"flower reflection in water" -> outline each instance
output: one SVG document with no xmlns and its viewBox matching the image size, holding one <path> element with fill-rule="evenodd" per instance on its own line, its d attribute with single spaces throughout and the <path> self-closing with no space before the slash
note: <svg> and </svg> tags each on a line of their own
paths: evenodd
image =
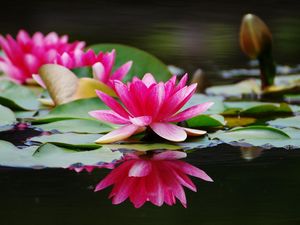
<svg viewBox="0 0 300 225">
<path fill-rule="evenodd" d="M 186 152 L 176 151 L 165 151 L 160 153 L 149 153 L 141 155 L 130 153 L 125 155 L 123 161 L 116 167 L 96 186 L 95 191 L 99 191 L 104 189 L 109 186 L 113 185 L 113 188 L 109 196 L 112 200 L 112 204 L 120 204 L 129 198 L 136 208 L 141 207 L 145 202 L 149 201 L 155 205 L 161 206 L 165 203 L 168 205 L 174 205 L 176 202 L 176 197 L 185 208 L 187 204 L 184 187 L 196 192 L 196 186 L 188 176 L 189 175 L 208 181 L 212 181 L 212 179 L 203 171 L 198 168 L 193 166 L 186 162 L 179 160 L 187 156 Z"/>
</svg>

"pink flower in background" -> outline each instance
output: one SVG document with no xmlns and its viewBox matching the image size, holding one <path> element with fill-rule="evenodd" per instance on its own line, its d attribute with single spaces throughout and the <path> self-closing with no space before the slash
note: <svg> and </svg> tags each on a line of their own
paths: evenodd
<svg viewBox="0 0 300 225">
<path fill-rule="evenodd" d="M 120 81 L 115 81 L 114 84 L 115 91 L 120 100 L 123 104 L 123 106 L 113 98 L 102 92 L 96 91 L 99 97 L 111 110 L 103 110 L 91 111 L 90 115 L 100 120 L 111 123 L 123 125 L 121 127 L 103 136 L 95 142 L 100 143 L 109 143 L 126 139 L 132 135 L 143 131 L 148 127 L 152 129 L 156 134 L 168 140 L 177 142 L 184 141 L 188 135 L 196 136 L 205 134 L 205 131 L 198 130 L 181 127 L 174 124 L 194 117 L 206 111 L 213 103 L 209 102 L 193 106 L 180 112 L 179 111 L 188 101 L 192 96 L 196 89 L 196 83 L 186 87 L 187 75 L 182 78 L 176 86 L 176 76 L 173 76 L 170 80 L 165 83 L 161 82 L 157 83 L 151 74 L 146 74 L 142 80 L 135 78 L 126 85 Z"/>
<path fill-rule="evenodd" d="M 128 61 L 116 70 L 112 72 L 113 67 L 115 63 L 116 54 L 115 50 L 106 53 L 100 52 L 97 54 L 91 49 L 85 52 L 79 49 L 72 52 L 65 52 L 61 55 L 57 55 L 56 59 L 54 61 L 55 64 L 58 64 L 71 69 L 83 67 L 87 67 L 92 66 L 93 78 L 113 88 L 113 80 L 122 80 L 126 76 L 130 69 L 132 65 L 132 61 Z M 46 87 L 44 83 L 38 74 L 33 74 L 34 80 L 41 86 L 46 89 Z"/>
<path fill-rule="evenodd" d="M 53 63 L 57 56 L 66 52 L 71 52 L 83 49 L 86 43 L 77 41 L 72 43 L 68 43 L 68 36 L 66 35 L 60 37 L 56 32 L 52 32 L 44 36 L 41 32 L 37 32 L 31 37 L 25 30 L 20 30 L 15 40 L 11 35 L 7 35 L 6 38 L 0 35 L 0 46 L 5 54 L 0 57 L 0 69 L 5 73 L 13 80 L 19 83 L 25 83 L 27 79 L 31 78 L 33 74 L 37 73 L 41 65 L 49 63 Z"/>
<path fill-rule="evenodd" d="M 196 187 L 188 176 L 189 175 L 208 181 L 212 181 L 212 179 L 203 171 L 179 159 L 186 157 L 186 153 L 177 151 L 166 151 L 149 157 L 145 156 L 138 156 L 134 154 L 128 154 L 125 161 L 120 165 L 114 169 L 96 186 L 95 191 L 100 191 L 113 184 L 113 188 L 109 196 L 112 200 L 112 204 L 119 204 L 129 198 L 136 208 L 141 207 L 145 202 L 149 201 L 155 205 L 161 206 L 165 203 L 168 205 L 174 205 L 176 202 L 176 197 L 185 208 L 187 204 L 184 187 L 196 192 Z"/>
<path fill-rule="evenodd" d="M 81 67 L 92 66 L 94 79 L 98 80 L 112 87 L 113 85 L 113 80 L 122 80 L 126 76 L 130 69 L 132 65 L 132 61 L 128 61 L 116 70 L 112 72 L 113 67 L 115 63 L 116 55 L 115 49 L 110 52 L 105 52 L 107 53 L 99 52 L 97 55 L 93 50 L 89 49 L 86 53 L 80 50 L 75 51 L 70 53 L 66 52 L 61 55 L 58 55 L 55 61 L 56 64 L 62 65 L 70 69 Z"/>
</svg>

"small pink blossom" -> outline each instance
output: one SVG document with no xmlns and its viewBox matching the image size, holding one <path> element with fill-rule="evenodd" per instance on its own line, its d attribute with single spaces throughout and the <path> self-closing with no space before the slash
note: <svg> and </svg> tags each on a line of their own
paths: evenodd
<svg viewBox="0 0 300 225">
<path fill-rule="evenodd" d="M 55 61 L 56 64 L 62 65 L 70 69 L 89 66 L 92 66 L 93 74 L 94 79 L 98 80 L 112 87 L 113 87 L 113 80 L 122 80 L 126 76 L 130 69 L 132 65 L 132 61 L 129 61 L 124 64 L 113 72 L 112 71 L 113 67 L 115 63 L 116 55 L 115 49 L 110 52 L 99 52 L 97 55 L 91 48 L 86 52 L 82 52 L 84 51 L 79 50 L 69 53 L 66 52 L 61 55 L 58 55 Z"/>
<path fill-rule="evenodd" d="M 186 157 L 186 153 L 178 151 L 167 151 L 149 156 L 138 156 L 134 154 L 128 154 L 123 162 L 119 166 L 114 169 L 96 186 L 95 191 L 100 191 L 113 184 L 113 188 L 109 196 L 112 200 L 112 204 L 119 204 L 129 198 L 136 208 L 141 207 L 144 203 L 148 201 L 157 206 L 162 206 L 164 203 L 170 206 L 176 204 L 176 197 L 185 208 L 187 204 L 184 188 L 185 187 L 195 192 L 197 191 L 196 187 L 188 176 L 189 175 L 208 181 L 212 181 L 212 179 L 203 171 L 179 159 Z"/>
<path fill-rule="evenodd" d="M 11 35 L 6 35 L 6 38 L 0 35 L 0 46 L 5 54 L 0 57 L 0 69 L 5 73 L 13 80 L 19 83 L 25 83 L 27 79 L 31 79 L 32 75 L 37 73 L 41 65 L 49 63 L 53 63 L 57 56 L 62 54 L 65 52 L 73 52 L 77 50 L 82 50 L 86 44 L 83 42 L 76 41 L 72 43 L 68 43 L 68 36 L 64 35 L 60 37 L 56 32 L 52 32 L 44 36 L 41 32 L 37 32 L 31 37 L 25 30 L 20 30 L 15 40 Z"/>
<path fill-rule="evenodd" d="M 180 112 L 179 111 L 188 101 L 192 96 L 196 89 L 196 83 L 186 87 L 187 75 L 182 78 L 176 86 L 176 76 L 173 76 L 170 80 L 165 83 L 161 82 L 157 83 L 151 74 L 146 74 L 142 80 L 136 77 L 126 85 L 120 81 L 114 81 L 114 88 L 116 93 L 123 105 L 123 106 L 113 98 L 98 90 L 96 95 L 112 110 L 100 110 L 88 112 L 90 115 L 100 120 L 111 123 L 123 125 L 121 127 L 103 136 L 95 142 L 100 143 L 109 143 L 126 139 L 132 135 L 143 131 L 148 127 L 152 129 L 156 134 L 168 140 L 176 142 L 184 141 L 188 135 L 196 136 L 205 134 L 205 131 L 181 127 L 174 124 L 194 117 L 206 111 L 213 103 L 209 102 L 193 106 Z"/>
</svg>

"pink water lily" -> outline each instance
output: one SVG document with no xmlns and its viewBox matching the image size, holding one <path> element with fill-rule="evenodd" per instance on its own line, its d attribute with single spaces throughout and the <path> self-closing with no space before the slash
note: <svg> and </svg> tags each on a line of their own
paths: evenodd
<svg viewBox="0 0 300 225">
<path fill-rule="evenodd" d="M 99 52 L 97 55 L 91 48 L 85 52 L 79 49 L 72 52 L 65 52 L 61 55 L 57 55 L 56 59 L 54 61 L 55 64 L 58 64 L 71 69 L 83 67 L 92 67 L 93 74 L 93 78 L 113 88 L 113 80 L 122 80 L 126 76 L 130 69 L 132 65 L 132 61 L 127 62 L 113 72 L 112 71 L 113 67 L 115 63 L 116 53 L 114 49 L 110 52 Z M 34 74 L 33 77 L 36 82 L 41 86 L 46 89 L 46 87 L 44 83 L 38 74 Z"/>
<path fill-rule="evenodd" d="M 185 162 L 178 159 L 186 158 L 186 153 L 178 151 L 166 151 L 149 157 L 142 155 L 141 157 L 134 154 L 128 154 L 125 161 L 113 170 L 96 186 L 95 191 L 99 191 L 113 184 L 113 188 L 109 196 L 112 200 L 112 204 L 119 204 L 129 198 L 136 208 L 141 207 L 144 203 L 148 201 L 157 206 L 162 206 L 164 203 L 168 205 L 174 205 L 176 202 L 176 197 L 185 208 L 187 204 L 184 188 L 185 187 L 195 192 L 197 191 L 196 187 L 188 176 L 189 175 L 208 181 L 213 181 L 204 171 Z"/>
<path fill-rule="evenodd" d="M 205 131 L 181 127 L 173 123 L 181 122 L 196 116 L 206 111 L 214 103 L 210 102 L 196 105 L 182 111 L 178 111 L 189 101 L 196 89 L 196 83 L 186 87 L 187 74 L 176 84 L 176 76 L 173 76 L 170 80 L 165 83 L 161 82 L 157 83 L 151 74 L 146 74 L 142 80 L 136 77 L 126 85 L 120 81 L 114 81 L 114 88 L 116 93 L 123 105 L 123 106 L 113 98 L 100 91 L 96 91 L 99 98 L 112 110 L 100 110 L 92 111 L 88 114 L 98 119 L 110 123 L 123 125 L 121 127 L 103 136 L 96 141 L 98 143 L 109 143 L 126 139 L 132 135 L 144 131 L 147 127 L 152 129 L 156 134 L 168 140 L 176 142 L 184 141 L 188 135 L 196 136 L 205 134 Z"/>
<path fill-rule="evenodd" d="M 11 35 L 6 35 L 6 38 L 0 35 L 0 47 L 2 48 L 4 55 L 0 57 L 0 70 L 6 74 L 13 80 L 19 83 L 25 83 L 27 79 L 31 79 L 32 75 L 33 74 L 37 73 L 41 65 L 49 63 L 53 63 L 57 56 L 62 54 L 65 52 L 73 52 L 77 50 L 82 50 L 86 44 L 83 42 L 76 41 L 72 43 L 68 42 L 68 35 L 59 36 L 54 31 L 44 36 L 41 32 L 37 32 L 31 37 L 25 30 L 20 30 L 15 40 Z"/>
</svg>

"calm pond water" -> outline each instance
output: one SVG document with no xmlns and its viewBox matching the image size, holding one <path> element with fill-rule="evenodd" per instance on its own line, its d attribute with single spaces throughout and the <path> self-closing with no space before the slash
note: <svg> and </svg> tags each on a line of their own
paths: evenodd
<svg viewBox="0 0 300 225">
<path fill-rule="evenodd" d="M 188 208 L 184 209 L 180 204 L 172 207 L 164 206 L 160 208 L 148 204 L 137 210 L 128 202 L 115 206 L 107 199 L 110 189 L 95 193 L 93 191 L 94 186 L 104 177 L 108 170 L 97 170 L 90 174 L 58 169 L 31 170 L 27 169 L 0 168 L 0 220 L 2 225 L 39 224 L 49 225 L 72 224 L 103 224 L 107 225 L 122 224 L 155 225 L 166 224 L 241 225 L 292 225 L 300 224 L 300 176 L 300 151 L 292 150 L 273 149 L 262 152 L 259 157 L 249 161 L 242 158 L 241 149 L 224 145 L 217 148 L 203 149 L 189 154 L 187 161 L 205 171 L 214 179 L 214 184 L 193 179 L 198 187 L 197 194 L 187 190 Z M 13 1 L 7 2 L 2 7 L 0 18 L 1 33 L 15 33 L 21 28 L 25 28 L 32 32 L 39 30 L 46 32 L 54 30 L 60 33 L 69 33 L 72 39 L 86 40 L 90 44 L 101 42 L 116 42 L 133 45 L 144 49 L 156 55 L 169 64 L 174 64 L 192 72 L 199 67 L 203 68 L 212 82 L 216 81 L 217 73 L 221 70 L 247 66 L 247 58 L 240 53 L 237 36 L 241 17 L 244 13 L 252 12 L 259 15 L 268 23 L 274 35 L 275 44 L 274 49 L 276 61 L 282 64 L 299 65 L 300 44 L 299 46 L 300 30 L 299 3 L 295 1 L 280 1 L 276 0 L 243 2 L 243 1 L 159 1 L 154 0 L 144 4 L 131 2 L 97 1 L 86 1 L 80 3 L 65 1 L 36 1 L 30 0 L 23 4 L 18 4 Z"/>
</svg>

